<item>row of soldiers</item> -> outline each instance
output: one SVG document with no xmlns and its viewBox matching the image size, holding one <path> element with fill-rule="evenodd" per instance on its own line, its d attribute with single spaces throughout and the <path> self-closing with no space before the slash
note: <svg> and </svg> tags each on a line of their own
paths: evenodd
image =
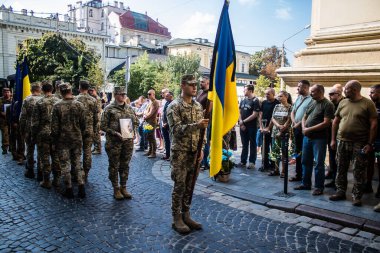
<svg viewBox="0 0 380 253">
<path fill-rule="evenodd" d="M 59 189 L 62 176 L 66 186 L 63 195 L 70 198 L 74 196 L 71 180 L 72 174 L 78 183 L 78 197 L 85 197 L 84 183 L 87 179 L 92 164 L 91 147 L 94 142 L 94 153 L 100 153 L 100 124 L 101 102 L 100 98 L 96 96 L 88 81 L 80 81 L 80 94 L 74 98 L 70 84 L 58 84 L 55 94 L 53 94 L 53 85 L 47 81 L 42 82 L 31 84 L 31 95 L 24 100 L 21 109 L 17 102 L 12 103 L 9 89 L 3 90 L 3 96 L 0 100 L 1 106 L 3 107 L 1 125 L 3 155 L 11 151 L 14 159 L 21 163 L 24 158 L 24 148 L 26 143 L 26 165 L 25 177 L 34 178 L 34 156 L 35 146 L 37 146 L 37 180 L 41 182 L 39 186 L 50 189 L 52 184 Z M 5 126 L 10 127 L 10 143 L 8 136 L 8 130 Z M 80 164 L 83 151 L 83 168 Z M 51 183 L 50 176 L 53 171 L 53 180 Z M 5 115 L 8 119 L 8 126 L 5 121 Z M 19 110 L 19 119 L 17 116 Z"/>
</svg>

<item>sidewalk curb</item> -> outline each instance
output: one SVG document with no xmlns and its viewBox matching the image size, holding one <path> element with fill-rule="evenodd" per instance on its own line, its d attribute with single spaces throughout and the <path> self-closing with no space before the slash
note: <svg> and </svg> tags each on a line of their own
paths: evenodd
<svg viewBox="0 0 380 253">
<path fill-rule="evenodd" d="M 302 215 L 312 218 L 314 218 L 348 227 L 358 228 L 358 229 L 380 235 L 380 222 L 355 216 L 345 214 L 311 206 L 303 204 L 288 201 L 271 199 L 257 196 L 251 194 L 245 193 L 240 192 L 215 185 L 206 183 L 199 180 L 196 184 L 222 193 L 228 195 L 257 204 L 264 205 L 264 206 Z"/>
</svg>

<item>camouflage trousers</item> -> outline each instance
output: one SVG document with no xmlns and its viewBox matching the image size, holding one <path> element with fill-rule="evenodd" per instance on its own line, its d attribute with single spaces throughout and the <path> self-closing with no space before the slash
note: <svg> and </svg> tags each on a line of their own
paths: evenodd
<svg viewBox="0 0 380 253">
<path fill-rule="evenodd" d="M 61 174 L 59 158 L 57 154 L 57 152 L 53 151 L 50 142 L 46 142 L 40 141 L 37 144 L 37 152 L 39 159 L 40 157 L 42 172 L 43 170 L 44 175 L 50 175 L 51 171 L 53 171 L 54 178 L 59 178 Z"/>
<path fill-rule="evenodd" d="M 93 141 L 93 137 L 91 136 L 83 139 L 83 168 L 85 173 L 87 173 L 90 171 L 92 164 L 92 154 L 91 149 Z"/>
<path fill-rule="evenodd" d="M 368 161 L 368 157 L 364 154 L 360 154 L 361 149 L 366 145 L 362 142 L 353 142 L 343 141 L 337 140 L 337 153 L 336 157 L 337 165 L 337 174 L 335 183 L 337 188 L 337 192 L 345 193 L 347 189 L 347 174 L 351 161 L 352 161 L 354 181 L 352 192 L 352 197 L 359 199 L 363 196 L 363 187 L 366 180 L 366 170 Z"/>
<path fill-rule="evenodd" d="M 155 137 L 155 130 L 151 131 L 146 134 L 146 138 L 149 146 L 148 145 L 149 150 L 152 154 L 156 154 L 157 144 Z"/>
<path fill-rule="evenodd" d="M 26 155 L 27 167 L 31 169 L 34 167 L 34 154 L 36 146 L 36 143 L 32 141 L 30 133 L 26 133 L 25 135 L 26 151 Z M 37 153 L 37 169 L 40 170 L 41 168 L 41 162 L 40 158 Z"/>
<path fill-rule="evenodd" d="M 1 135 L 2 143 L 2 149 L 4 150 L 8 148 L 9 146 L 9 132 L 8 125 L 4 123 L 5 124 L 1 123 L 0 126 Z"/>
<path fill-rule="evenodd" d="M 171 150 L 171 178 L 174 182 L 174 185 L 172 195 L 172 214 L 174 215 L 189 211 L 190 209 L 190 200 L 192 196 L 191 188 L 195 171 L 194 170 L 194 160 L 197 152 L 189 152 L 185 151 Z"/>
<path fill-rule="evenodd" d="M 94 140 L 93 142 L 94 146 L 94 150 L 97 151 L 101 152 L 101 134 L 97 134 L 94 136 Z"/>
<path fill-rule="evenodd" d="M 67 188 L 72 188 L 71 173 L 71 167 L 76 172 L 75 175 L 77 179 L 78 185 L 83 185 L 84 183 L 84 174 L 83 170 L 80 165 L 82 147 L 79 145 L 61 145 L 57 146 L 58 150 L 55 150 L 58 152 L 60 164 L 61 171 L 65 184 Z"/>
<path fill-rule="evenodd" d="M 113 139 L 111 140 L 107 138 L 105 146 L 105 149 L 108 156 L 109 164 L 109 178 L 111 182 L 113 187 L 119 187 L 119 177 L 120 179 L 120 186 L 125 186 L 128 179 L 129 173 L 129 165 L 133 152 L 133 139 L 128 139 L 124 141 L 117 140 Z"/>
<path fill-rule="evenodd" d="M 9 137 L 10 145 L 10 150 L 12 154 L 14 160 L 24 159 L 25 145 L 24 137 L 21 134 L 19 130 L 18 124 L 14 124 L 11 126 L 10 135 L 10 139 Z"/>
</svg>

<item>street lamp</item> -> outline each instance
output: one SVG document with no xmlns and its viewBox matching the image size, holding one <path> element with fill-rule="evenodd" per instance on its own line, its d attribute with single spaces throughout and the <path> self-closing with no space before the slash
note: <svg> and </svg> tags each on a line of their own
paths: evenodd
<svg viewBox="0 0 380 253">
<path fill-rule="evenodd" d="M 281 64 L 281 68 L 284 67 L 285 61 L 285 47 L 284 45 L 286 41 L 292 38 L 305 30 L 310 28 L 311 26 L 310 24 L 306 26 L 294 34 L 287 38 L 282 42 L 282 49 Z M 280 89 L 283 90 L 284 88 L 284 82 L 283 78 L 281 78 Z"/>
<path fill-rule="evenodd" d="M 130 70 L 131 62 L 131 58 L 138 56 L 136 55 L 128 55 L 126 59 L 125 66 L 126 64 L 125 82 L 126 80 L 125 90 L 126 95 L 127 93 L 128 83 L 130 80 Z"/>
</svg>

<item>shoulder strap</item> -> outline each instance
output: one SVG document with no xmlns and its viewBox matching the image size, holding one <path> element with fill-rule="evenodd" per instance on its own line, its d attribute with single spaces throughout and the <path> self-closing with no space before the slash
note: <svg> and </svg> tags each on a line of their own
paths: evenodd
<svg viewBox="0 0 380 253">
<path fill-rule="evenodd" d="M 300 106 L 301 106 L 308 96 L 306 97 L 304 97 L 299 105 L 295 108 L 294 113 L 296 113 Z"/>
</svg>

